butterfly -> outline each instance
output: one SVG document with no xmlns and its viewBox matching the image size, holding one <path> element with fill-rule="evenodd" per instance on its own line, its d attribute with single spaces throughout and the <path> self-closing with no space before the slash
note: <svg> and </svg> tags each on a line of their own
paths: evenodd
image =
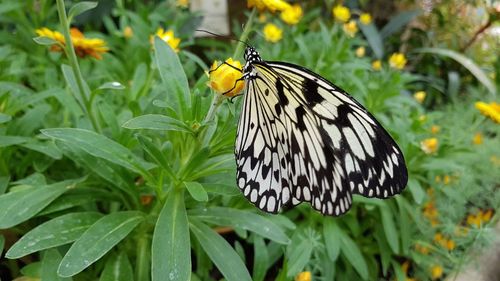
<svg viewBox="0 0 500 281">
<path fill-rule="evenodd" d="M 367 197 L 386 198 L 401 193 L 407 184 L 408 176 L 403 154 L 391 136 L 367 110 L 343 90 L 312 71 L 294 64 L 283 62 L 263 61 L 254 47 L 247 46 L 244 54 L 245 64 L 242 70 L 242 78 L 245 82 L 245 94 L 238 126 L 235 148 L 235 155 L 237 167 L 237 184 L 247 199 L 257 207 L 265 212 L 276 213 L 286 204 L 296 205 L 302 202 L 307 202 L 316 210 L 325 215 L 339 216 L 347 212 L 351 207 L 353 193 Z"/>
</svg>

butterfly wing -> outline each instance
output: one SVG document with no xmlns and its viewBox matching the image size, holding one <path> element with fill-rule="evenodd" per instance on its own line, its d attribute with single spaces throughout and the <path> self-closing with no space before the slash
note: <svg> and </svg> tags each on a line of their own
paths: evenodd
<svg viewBox="0 0 500 281">
<path fill-rule="evenodd" d="M 272 212 L 278 211 L 281 205 L 292 199 L 292 203 L 309 202 L 314 209 L 329 215 L 340 215 L 348 211 L 352 203 L 352 192 L 368 197 L 386 198 L 402 191 L 407 181 L 407 172 L 403 156 L 397 145 L 377 120 L 358 103 L 342 90 L 318 75 L 300 66 L 281 62 L 259 62 L 253 64 L 257 73 L 256 77 L 247 81 L 246 96 L 239 126 L 236 147 L 236 156 L 238 168 L 238 185 L 254 204 L 265 211 L 271 211 L 266 207 L 270 197 L 277 201 Z M 270 169 L 277 175 L 274 180 L 263 181 L 260 175 Z M 247 161 L 254 162 L 254 166 L 242 165 Z M 249 129 L 254 122 L 253 130 Z"/>
</svg>

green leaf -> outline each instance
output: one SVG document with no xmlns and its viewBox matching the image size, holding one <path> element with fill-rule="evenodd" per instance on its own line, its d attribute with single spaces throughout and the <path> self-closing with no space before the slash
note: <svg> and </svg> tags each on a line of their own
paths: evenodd
<svg viewBox="0 0 500 281">
<path fill-rule="evenodd" d="M 6 123 L 10 121 L 12 119 L 11 116 L 3 113 L 0 113 L 0 124 Z"/>
<path fill-rule="evenodd" d="M 411 10 L 409 11 L 404 11 L 391 18 L 389 22 L 384 26 L 380 32 L 381 37 L 385 40 L 386 38 L 399 31 L 400 30 L 412 20 L 417 16 L 421 14 L 422 10 Z"/>
<path fill-rule="evenodd" d="M 425 196 L 425 192 L 421 186 L 419 181 L 415 179 L 411 178 L 408 181 L 408 188 L 410 191 L 412 195 L 414 200 L 418 205 L 422 204 L 423 200 Z"/>
<path fill-rule="evenodd" d="M 144 219 L 144 215 L 140 212 L 136 211 L 124 211 L 110 214 L 100 219 L 84 232 L 82 236 L 75 241 L 62 260 L 58 269 L 58 274 L 63 277 L 67 277 L 72 276 L 80 272 L 102 257 L 117 244 L 123 239 Z"/>
<path fill-rule="evenodd" d="M 45 142 L 31 141 L 26 143 L 20 144 L 21 146 L 29 149 L 35 151 L 39 152 L 48 156 L 54 159 L 58 160 L 62 158 L 62 153 L 53 142 Z"/>
<path fill-rule="evenodd" d="M 7 189 L 8 185 L 10 181 L 10 177 L 8 176 L 2 176 L 4 177 L 0 177 L 0 195 L 4 194 Z"/>
<path fill-rule="evenodd" d="M 156 223 L 156 225 L 153 236 L 152 247 L 152 281 L 169 280 L 189 281 L 191 273 L 190 233 L 189 232 L 188 221 L 184 204 L 184 199 L 183 192 L 176 190 L 169 193 L 166 201 Z"/>
<path fill-rule="evenodd" d="M 149 129 L 153 130 L 174 131 L 185 132 L 192 133 L 191 129 L 183 122 L 174 118 L 168 116 L 156 114 L 146 114 L 129 120 L 121 126 L 128 129 Z"/>
<path fill-rule="evenodd" d="M 269 261 L 269 254 L 267 250 L 267 247 L 262 237 L 258 236 L 253 236 L 254 247 L 254 251 L 253 272 L 252 276 L 254 281 L 263 281 L 266 275 L 267 270 L 270 266 Z"/>
<path fill-rule="evenodd" d="M 406 255 L 410 255 L 412 240 L 412 232 L 413 232 L 411 219 L 405 207 L 410 205 L 403 196 L 396 196 L 396 200 L 398 207 L 398 228 L 400 229 L 401 243 L 402 254 Z"/>
<path fill-rule="evenodd" d="M 190 221 L 190 227 L 192 232 L 199 242 L 204 250 L 222 274 L 227 281 L 252 281 L 251 277 L 247 269 L 239 256 L 233 248 L 229 245 L 227 241 L 212 229 L 206 225 L 195 219 L 191 218 Z"/>
<path fill-rule="evenodd" d="M 99 281 L 133 281 L 134 272 L 133 271 L 132 266 L 125 252 L 122 251 L 118 256 L 111 256 L 107 261 L 99 279 Z"/>
<path fill-rule="evenodd" d="M 98 87 L 99 90 L 109 89 L 112 90 L 122 90 L 126 87 L 119 82 L 115 81 L 113 82 L 107 82 Z"/>
<path fill-rule="evenodd" d="M 340 254 L 340 240 L 336 233 L 340 232 L 340 231 L 338 226 L 333 218 L 325 218 L 323 221 L 323 234 L 325 242 L 326 251 L 330 261 L 335 262 Z"/>
<path fill-rule="evenodd" d="M 234 208 L 216 207 L 211 207 L 209 208 L 190 210 L 188 215 L 219 225 L 230 226 L 251 231 L 257 234 L 281 244 L 288 244 L 290 241 L 288 237 L 284 232 L 282 228 L 268 219 L 264 217 L 248 211 L 233 209 Z"/>
<path fill-rule="evenodd" d="M 53 45 L 58 43 L 59 42 L 55 40 L 52 38 L 43 36 L 39 36 L 32 39 L 38 44 L 41 45 Z"/>
<path fill-rule="evenodd" d="M 373 51 L 375 56 L 377 59 L 381 59 L 384 55 L 384 48 L 382 38 L 375 25 L 373 24 L 366 25 L 362 24 L 358 25 L 365 36 L 370 46 Z"/>
<path fill-rule="evenodd" d="M 386 204 L 386 205 L 380 207 L 381 216 L 382 224 L 387 241 L 391 248 L 394 253 L 399 253 L 399 239 L 397 230 L 395 226 L 394 219 L 392 215 L 390 207 Z"/>
<path fill-rule="evenodd" d="M 3 135 L 5 136 L 0 136 L 0 148 L 3 147 L 25 143 L 31 140 L 31 138 L 18 136 L 7 136 Z"/>
<path fill-rule="evenodd" d="M 368 267 L 366 262 L 359 248 L 353 240 L 343 231 L 339 228 L 337 235 L 341 242 L 340 249 L 341 247 L 341 253 L 345 256 L 348 261 L 360 275 L 363 280 L 367 280 L 369 275 L 368 272 Z"/>
<path fill-rule="evenodd" d="M 496 88 L 492 81 L 488 77 L 476 64 L 472 60 L 465 56 L 459 53 L 452 50 L 439 48 L 420 48 L 413 51 L 419 53 L 426 53 L 439 55 L 451 58 L 456 61 L 464 67 L 471 72 L 471 74 L 477 78 L 479 82 L 483 84 L 493 95 L 496 95 Z"/>
<path fill-rule="evenodd" d="M 174 50 L 164 41 L 157 36 L 154 37 L 155 61 L 164 85 L 168 87 L 170 93 L 175 93 L 175 97 L 171 97 L 176 106 L 177 111 L 184 121 L 188 119 L 189 108 L 191 105 L 191 96 L 187 78 L 179 59 Z"/>
<path fill-rule="evenodd" d="M 288 249 L 291 249 L 289 253 L 287 253 L 287 258 L 288 262 L 287 267 L 287 276 L 290 277 L 297 275 L 298 273 L 302 271 L 309 261 L 310 261 L 313 249 L 313 246 L 311 242 L 307 240 L 302 240 L 297 247 L 288 247 Z"/>
<path fill-rule="evenodd" d="M 146 153 L 162 168 L 166 171 L 171 178 L 174 179 L 176 178 L 175 174 L 169 162 L 162 151 L 148 138 L 138 134 L 135 136 L 143 148 Z"/>
<path fill-rule="evenodd" d="M 197 182 L 184 182 L 184 184 L 190 194 L 196 201 L 203 202 L 207 202 L 208 200 L 208 195 L 207 193 L 201 184 Z"/>
<path fill-rule="evenodd" d="M 63 278 L 57 275 L 57 268 L 62 258 L 60 254 L 57 249 L 48 249 L 44 254 L 42 259 L 41 270 L 41 281 L 65 281 L 73 280 L 70 278 Z"/>
<path fill-rule="evenodd" d="M 76 98 L 82 108 L 86 108 L 85 102 L 82 98 L 82 94 L 89 99 L 90 95 L 90 90 L 89 90 L 87 85 L 84 85 L 84 93 L 80 92 L 75 75 L 72 68 L 68 65 L 62 63 L 61 68 L 62 72 L 66 82 L 73 93 L 75 98 Z"/>
<path fill-rule="evenodd" d="M 0 234 L 0 259 L 2 256 L 3 251 L 5 244 L 5 238 L 4 236 Z"/>
<path fill-rule="evenodd" d="M 71 7 L 68 13 L 68 17 L 70 20 L 71 22 L 71 19 L 91 9 L 95 8 L 98 4 L 98 2 L 83 1 L 75 4 Z"/>
<path fill-rule="evenodd" d="M 31 218 L 39 212 L 54 200 L 70 188 L 74 188 L 76 184 L 80 183 L 84 179 L 78 179 L 76 180 L 68 180 L 48 185 L 27 188 L 19 191 L 6 193 L 0 196 L 0 223 L 0 229 L 6 229 L 21 223 Z"/>
<path fill-rule="evenodd" d="M 45 135 L 63 142 L 70 147 L 77 147 L 91 155 L 111 162 L 138 173 L 144 173 L 149 167 L 128 149 L 120 144 L 104 136 L 88 130 L 73 128 L 54 128 L 52 129 L 44 129 L 40 131 Z"/>
<path fill-rule="evenodd" d="M 103 216 L 99 213 L 95 212 L 81 212 L 79 213 L 71 213 L 57 217 L 38 226 L 28 232 L 10 248 L 5 257 L 12 259 L 16 259 L 38 251 L 55 247 L 73 242 L 77 239 L 94 223 Z"/>
<path fill-rule="evenodd" d="M 234 196 L 240 195 L 241 191 L 234 185 L 221 184 L 215 183 L 201 183 L 206 191 L 209 193 L 213 193 L 221 195 Z"/>
</svg>

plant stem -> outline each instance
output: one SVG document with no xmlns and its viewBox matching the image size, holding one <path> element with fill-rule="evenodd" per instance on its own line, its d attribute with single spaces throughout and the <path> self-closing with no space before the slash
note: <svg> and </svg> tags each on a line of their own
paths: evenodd
<svg viewBox="0 0 500 281">
<path fill-rule="evenodd" d="M 135 281 L 150 281 L 150 260 L 149 262 L 150 252 L 149 250 L 150 246 L 150 241 L 148 233 L 143 233 L 139 238 L 137 242 L 136 261 L 136 276 Z"/>
<path fill-rule="evenodd" d="M 242 33 L 239 39 L 240 41 L 244 41 L 242 42 L 239 42 L 238 44 L 233 55 L 233 59 L 234 58 L 238 56 L 243 52 L 243 47 L 244 49 L 245 45 L 243 42 L 246 42 L 247 39 L 252 28 L 254 18 L 256 13 L 256 9 L 254 8 L 249 16 L 248 20 Z"/>
<path fill-rule="evenodd" d="M 85 104 L 82 107 L 83 110 L 87 115 L 91 122 L 93 127 L 95 131 L 100 131 L 97 121 L 94 117 L 91 110 L 91 105 L 89 102 L 89 94 L 86 90 L 85 85 L 78 62 L 70 34 L 70 24 L 67 17 L 64 2 L 64 0 L 57 0 L 57 7 L 59 18 L 62 28 L 62 32 L 64 36 L 65 40 L 65 52 L 67 55 L 70 64 L 73 71 L 78 88 L 81 101 Z"/>
</svg>

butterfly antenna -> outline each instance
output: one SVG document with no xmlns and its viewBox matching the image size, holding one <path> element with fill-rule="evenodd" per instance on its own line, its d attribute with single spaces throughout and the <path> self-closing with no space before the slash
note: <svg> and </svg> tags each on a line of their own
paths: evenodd
<svg viewBox="0 0 500 281">
<path fill-rule="evenodd" d="M 248 42 L 243 41 L 233 37 L 229 36 L 225 36 L 215 33 L 211 32 L 206 30 L 196 29 L 196 31 L 202 32 L 213 35 L 214 36 L 224 38 L 228 38 L 228 39 L 243 43 L 244 44 L 248 47 L 252 47 L 248 44 Z"/>
</svg>

